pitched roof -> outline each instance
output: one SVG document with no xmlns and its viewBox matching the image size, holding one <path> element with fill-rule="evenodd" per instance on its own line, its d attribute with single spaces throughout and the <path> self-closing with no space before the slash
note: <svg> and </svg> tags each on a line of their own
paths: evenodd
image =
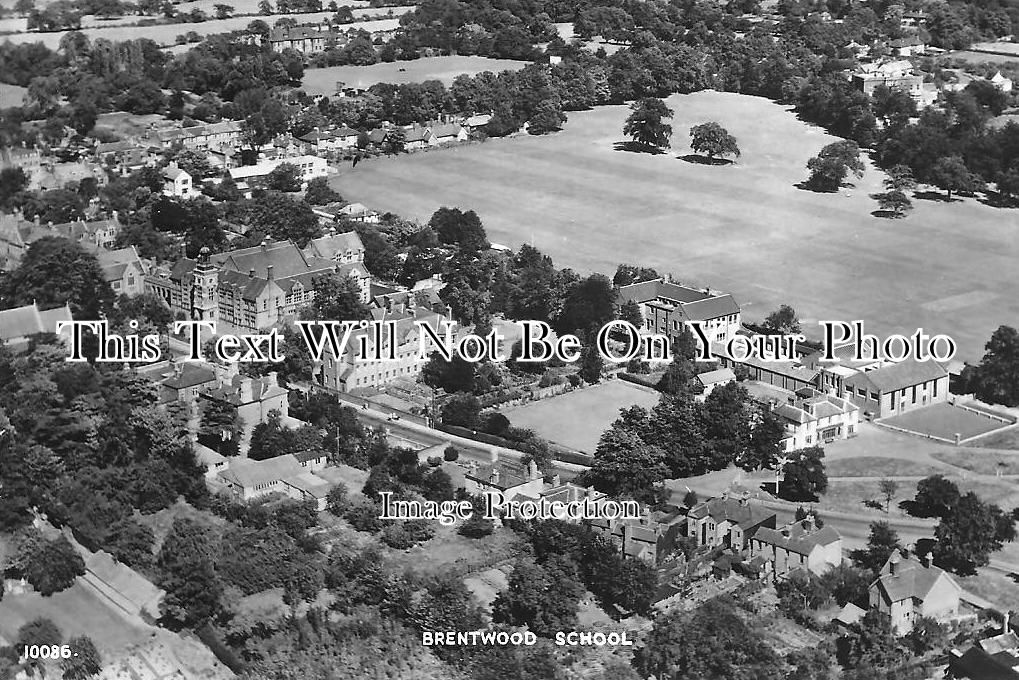
<svg viewBox="0 0 1019 680">
<path fill-rule="evenodd" d="M 286 394 L 287 390 L 281 387 L 269 378 L 250 378 L 246 376 L 236 375 L 227 383 L 222 386 L 210 387 L 201 391 L 202 396 L 213 400 L 227 402 L 235 406 L 262 401 L 280 394 Z M 251 395 L 249 400 L 242 393 L 244 387 L 250 381 Z"/>
<path fill-rule="evenodd" d="M 177 390 L 213 382 L 216 380 L 216 376 L 215 371 L 209 368 L 189 362 L 176 363 L 174 373 L 161 382 L 165 387 Z"/>
<path fill-rule="evenodd" d="M 431 130 L 425 126 L 424 128 L 416 127 L 406 131 L 405 142 L 407 143 L 421 141 L 426 141 L 434 136 Z"/>
<path fill-rule="evenodd" d="M 133 245 L 114 250 L 99 250 L 96 255 L 107 282 L 121 279 L 130 264 L 135 264 L 140 271 L 144 272 L 142 262 L 135 247 Z"/>
<path fill-rule="evenodd" d="M 256 279 L 268 277 L 268 267 L 273 266 L 273 279 L 283 287 L 282 282 L 288 279 L 335 270 L 335 262 L 322 258 L 305 255 L 292 241 L 280 241 L 258 246 L 212 255 L 210 261 L 225 271 L 237 272 L 246 276 L 254 269 Z"/>
<path fill-rule="evenodd" d="M 300 474 L 303 470 L 300 463 L 292 453 L 279 456 L 259 461 L 241 458 L 231 462 L 230 469 L 220 473 L 221 478 L 245 488 L 249 488 L 282 480 Z"/>
<path fill-rule="evenodd" d="M 840 534 L 833 528 L 826 526 L 819 528 L 805 520 L 800 520 L 778 530 L 761 527 L 754 536 L 754 540 L 763 542 L 796 554 L 808 555 L 818 546 L 827 546 L 841 539 Z"/>
<path fill-rule="evenodd" d="M 931 380 L 935 380 L 948 376 L 947 372 L 941 365 L 934 361 L 917 361 L 909 359 L 868 371 L 862 371 L 846 378 L 846 385 L 869 384 L 882 393 L 898 390 L 918 385 Z"/>
<path fill-rule="evenodd" d="M 168 166 L 163 169 L 162 174 L 164 178 L 172 181 L 183 175 L 188 175 L 182 168 L 172 166 Z"/>
<path fill-rule="evenodd" d="M 736 379 L 735 373 L 729 367 L 701 373 L 696 376 L 698 380 L 704 385 L 719 383 L 726 383 Z"/>
<path fill-rule="evenodd" d="M 677 307 L 681 310 L 685 318 L 696 321 L 712 319 L 739 313 L 739 307 L 730 294 L 713 293 L 709 290 L 700 290 L 680 285 L 661 279 L 656 279 L 619 287 L 616 300 L 621 304 L 628 302 L 646 303 L 657 301 Z"/>
<path fill-rule="evenodd" d="M 745 500 L 728 497 L 714 497 L 698 504 L 691 509 L 687 516 L 699 519 L 709 516 L 718 521 L 728 521 L 745 528 L 757 525 L 769 518 L 775 516 L 774 512 L 767 509 L 762 505 L 749 499 Z"/>
<path fill-rule="evenodd" d="M 450 137 L 459 135 L 463 128 L 462 124 L 456 123 L 452 123 L 450 124 L 445 124 L 433 126 L 432 129 L 433 134 L 437 137 Z"/>
<path fill-rule="evenodd" d="M 55 333 L 57 321 L 68 321 L 72 320 L 71 312 L 67 306 L 60 307 L 45 311 L 39 310 L 38 305 L 34 304 L 0 311 L 0 340 L 7 342 L 24 338 L 39 333 Z"/>
<path fill-rule="evenodd" d="M 932 566 L 928 567 L 915 560 L 902 557 L 899 551 L 895 550 L 882 568 L 880 575 L 871 587 L 878 587 L 884 594 L 890 603 L 912 598 L 923 600 L 939 580 L 943 577 L 960 592 L 962 588 L 939 567 Z M 894 562 L 896 572 L 891 574 L 891 566 Z"/>
<path fill-rule="evenodd" d="M 338 233 L 313 239 L 305 249 L 304 254 L 327 259 L 332 259 L 338 254 L 342 254 L 348 251 L 364 251 L 365 248 L 359 236 L 355 231 Z"/>
</svg>

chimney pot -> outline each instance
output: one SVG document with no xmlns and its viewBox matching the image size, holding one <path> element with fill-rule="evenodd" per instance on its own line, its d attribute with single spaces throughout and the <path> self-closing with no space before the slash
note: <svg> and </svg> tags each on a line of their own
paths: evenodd
<svg viewBox="0 0 1019 680">
<path fill-rule="evenodd" d="M 267 279 L 271 281 L 272 279 L 273 281 L 274 275 L 273 277 L 274 266 L 270 264 L 270 265 L 267 266 Z"/>
</svg>

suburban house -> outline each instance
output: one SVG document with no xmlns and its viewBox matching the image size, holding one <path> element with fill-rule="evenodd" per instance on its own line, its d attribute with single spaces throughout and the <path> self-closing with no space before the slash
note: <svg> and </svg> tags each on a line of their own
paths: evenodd
<svg viewBox="0 0 1019 680">
<path fill-rule="evenodd" d="M 169 366 L 161 369 L 159 376 L 154 376 L 158 381 L 166 398 L 172 400 L 193 403 L 197 400 L 199 392 L 204 388 L 217 386 L 217 374 L 214 366 L 194 362 L 178 361 Z"/>
<path fill-rule="evenodd" d="M 1008 93 L 1012 91 L 1013 87 L 1013 82 L 1011 79 L 1003 76 L 999 70 L 995 75 L 988 80 L 998 89 L 1003 92 Z"/>
<path fill-rule="evenodd" d="M 79 244 L 88 249 L 111 249 L 115 246 L 116 240 L 122 228 L 117 211 L 113 211 L 112 218 L 89 221 L 78 220 L 74 222 L 55 224 L 50 227 L 55 234 Z"/>
<path fill-rule="evenodd" d="M 784 576 L 794 569 L 805 569 L 819 575 L 842 562 L 842 540 L 840 535 L 835 529 L 828 526 L 818 527 L 811 515 L 802 520 L 795 521 L 778 529 L 760 527 L 750 540 L 750 551 L 753 556 L 762 556 L 771 567 L 767 570 L 772 572 L 776 578 Z"/>
<path fill-rule="evenodd" d="M 726 343 L 740 328 L 740 310 L 732 295 L 706 289 L 696 289 L 673 283 L 667 279 L 662 278 L 619 287 L 617 294 L 617 306 L 633 301 L 639 305 L 646 332 L 661 334 L 673 340 L 682 333 L 690 321 L 700 322 L 709 342 Z"/>
<path fill-rule="evenodd" d="M 464 470 L 464 488 L 470 493 L 475 495 L 491 491 L 500 491 L 506 500 L 513 500 L 519 497 L 535 500 L 539 498 L 545 489 L 545 481 L 532 460 L 526 467 L 517 461 L 508 462 L 500 460 L 498 449 L 494 447 L 490 450 L 490 460 L 483 464 L 474 458 L 458 465 Z"/>
<path fill-rule="evenodd" d="M 240 375 L 237 370 L 237 363 L 234 362 L 217 371 L 217 381 L 213 384 L 207 384 L 199 389 L 199 398 L 231 405 L 243 422 L 243 430 L 239 447 L 242 455 L 246 455 L 252 432 L 257 425 L 266 422 L 271 411 L 277 411 L 283 419 L 287 418 L 289 405 L 288 390 L 278 384 L 275 372 L 269 372 L 265 377 L 256 378 Z"/>
<path fill-rule="evenodd" d="M 23 307 L 0 310 L 0 339 L 7 348 L 16 353 L 27 350 L 32 336 L 41 333 L 57 333 L 57 323 L 61 321 L 73 321 L 71 311 L 67 305 L 48 310 L 42 310 L 34 303 Z M 61 334 L 69 342 L 70 334 L 68 330 Z"/>
<path fill-rule="evenodd" d="M 353 231 L 348 232 L 334 233 L 311 240 L 303 251 L 308 256 L 332 260 L 340 264 L 363 263 L 364 259 L 365 248 L 358 234 Z"/>
<path fill-rule="evenodd" d="M 218 474 L 218 479 L 236 496 L 245 501 L 274 493 L 279 493 L 298 500 L 312 500 L 319 511 L 324 510 L 330 486 L 329 482 L 313 473 L 325 466 L 323 457 L 314 451 L 297 455 L 287 454 L 259 461 L 240 459 L 232 461 L 227 469 Z"/>
<path fill-rule="evenodd" d="M 326 387 L 347 392 L 377 388 L 398 378 L 417 376 L 427 359 L 419 358 L 420 337 L 424 333 L 419 326 L 427 324 L 441 337 L 444 333 L 442 323 L 444 317 L 429 309 L 422 307 L 395 305 L 390 309 L 371 309 L 373 320 L 385 323 L 393 322 L 396 347 L 390 351 L 388 333 L 383 334 L 380 352 L 385 356 L 395 355 L 396 360 L 377 361 L 360 359 L 358 346 L 362 337 L 366 337 L 367 355 L 376 353 L 374 337 L 369 329 L 354 329 L 341 357 L 335 357 L 327 351 L 321 364 L 315 367 L 314 374 L 317 381 Z"/>
<path fill-rule="evenodd" d="M 164 180 L 163 194 L 170 197 L 183 198 L 191 198 L 201 193 L 194 190 L 191 175 L 177 165 L 176 162 L 172 162 L 162 170 L 162 176 Z"/>
<path fill-rule="evenodd" d="M 240 142 L 242 128 L 240 122 L 234 121 L 222 121 L 217 123 L 212 123 L 179 128 L 166 129 L 157 132 L 153 141 L 165 149 L 169 149 L 178 144 L 189 149 L 208 149 L 214 146 L 235 146 Z"/>
<path fill-rule="evenodd" d="M 758 501 L 752 499 L 748 490 L 735 496 L 727 491 L 720 496 L 703 501 L 691 508 L 687 515 L 687 536 L 694 539 L 698 546 L 728 546 L 742 551 L 760 528 L 776 528 L 776 513 L 766 508 Z"/>
<path fill-rule="evenodd" d="M 328 176 L 328 165 L 326 159 L 311 155 L 291 156 L 262 161 L 254 165 L 232 167 L 228 171 L 232 179 L 238 184 L 238 188 L 244 190 L 264 185 L 269 175 L 281 165 L 288 164 L 297 167 L 297 174 L 304 188 L 311 179 Z"/>
<path fill-rule="evenodd" d="M 115 211 L 112 218 L 87 222 L 79 220 L 74 222 L 57 224 L 42 224 L 37 215 L 34 221 L 25 221 L 20 213 L 10 214 L 0 214 L 0 269 L 12 269 L 18 264 L 31 243 L 45 237 L 63 237 L 88 249 L 112 248 L 121 229 L 121 225 Z"/>
<path fill-rule="evenodd" d="M 96 252 L 96 256 L 102 269 L 105 279 L 117 295 L 124 294 L 130 296 L 144 294 L 145 285 L 146 268 L 134 245 L 114 250 L 100 250 Z"/>
<path fill-rule="evenodd" d="M 901 636 L 912 630 L 915 620 L 920 617 L 930 617 L 943 622 L 958 615 L 962 588 L 943 570 L 932 565 L 930 555 L 925 558 L 926 565 L 914 559 L 904 558 L 897 548 L 882 568 L 878 577 L 869 587 L 869 602 L 871 607 L 890 615 L 893 629 Z"/>
<path fill-rule="evenodd" d="M 331 41 L 341 45 L 347 41 L 339 32 L 332 31 L 329 24 L 307 24 L 296 26 L 276 27 L 271 30 L 269 37 L 270 44 L 274 52 L 281 52 L 287 49 L 292 49 L 306 55 L 325 51 Z"/>
<path fill-rule="evenodd" d="M 468 131 L 464 126 L 459 123 L 447 123 L 433 126 L 431 128 L 436 144 L 447 144 L 467 141 L 469 137 Z"/>
<path fill-rule="evenodd" d="M 295 316 L 299 309 L 314 299 L 314 281 L 316 277 L 346 270 L 361 276 L 361 267 L 358 263 L 338 265 L 333 260 L 305 255 L 292 241 L 274 242 L 265 241 L 263 245 L 212 255 L 204 251 L 197 260 L 182 257 L 169 272 L 163 270 L 146 277 L 146 289 L 162 298 L 174 312 L 182 312 L 190 319 L 211 319 L 217 321 L 220 332 L 236 330 L 243 332 L 264 331 Z"/>
</svg>

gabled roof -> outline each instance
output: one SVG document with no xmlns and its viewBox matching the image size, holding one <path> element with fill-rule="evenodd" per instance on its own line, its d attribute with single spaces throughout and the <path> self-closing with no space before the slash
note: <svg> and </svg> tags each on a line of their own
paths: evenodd
<svg viewBox="0 0 1019 680">
<path fill-rule="evenodd" d="M 162 175 L 165 179 L 173 181 L 182 176 L 190 176 L 184 170 L 178 167 L 168 166 L 162 170 Z"/>
<path fill-rule="evenodd" d="M 882 568 L 880 575 L 871 587 L 877 587 L 889 602 L 896 602 L 913 598 L 924 600 L 935 584 L 945 578 L 960 593 L 962 588 L 943 570 L 935 566 L 928 567 L 913 559 L 903 558 L 899 551 L 895 550 Z M 893 563 L 895 574 L 891 573 Z"/>
<path fill-rule="evenodd" d="M 437 125 L 432 127 L 432 131 L 435 136 L 440 138 L 445 137 L 451 137 L 459 135 L 463 128 L 462 124 L 456 123 Z"/>
<path fill-rule="evenodd" d="M 105 280 L 109 282 L 121 279 L 129 266 L 134 263 L 140 272 L 144 274 L 144 267 L 134 245 L 114 250 L 99 250 L 96 254 L 99 263 L 103 271 Z"/>
<path fill-rule="evenodd" d="M 717 521 L 728 521 L 744 528 L 755 526 L 771 517 L 776 516 L 774 512 L 767 509 L 758 502 L 727 497 L 714 497 L 698 504 L 691 509 L 687 516 L 699 519 L 709 516 Z"/>
<path fill-rule="evenodd" d="M 253 269 L 257 277 L 267 277 L 268 267 L 273 266 L 273 278 L 278 281 L 305 274 L 329 271 L 335 269 L 335 263 L 323 258 L 306 256 L 292 241 L 281 241 L 213 255 L 209 260 L 224 270 L 237 272 L 246 275 Z"/>
<path fill-rule="evenodd" d="M 217 386 L 207 388 L 201 391 L 201 396 L 217 401 L 226 402 L 236 406 L 262 401 L 281 394 L 286 394 L 288 391 L 266 378 L 251 378 L 241 375 L 237 375 L 221 387 Z M 250 400 L 246 399 L 242 394 L 243 385 L 250 380 L 251 392 Z"/>
<path fill-rule="evenodd" d="M 754 540 L 781 548 L 793 553 L 804 555 L 809 555 L 815 548 L 827 546 L 842 539 L 840 535 L 835 529 L 828 526 L 818 528 L 807 520 L 800 520 L 778 530 L 765 527 L 760 528 L 754 536 Z"/>
<path fill-rule="evenodd" d="M 701 373 L 696 376 L 698 381 L 705 386 L 718 383 L 727 383 L 736 379 L 735 373 L 729 367 Z"/>
<path fill-rule="evenodd" d="M 220 477 L 227 481 L 234 483 L 244 488 L 251 488 L 263 484 L 279 481 L 300 474 L 303 470 L 301 464 L 293 454 L 287 454 L 259 461 L 241 458 L 231 462 L 230 469 L 220 473 Z"/>
<path fill-rule="evenodd" d="M 40 333 L 55 333 L 57 321 L 72 321 L 70 309 L 66 306 L 42 311 L 34 304 L 0 311 L 0 340 L 7 342 L 23 338 Z"/>
<path fill-rule="evenodd" d="M 339 254 L 343 254 L 348 251 L 363 252 L 365 248 L 359 236 L 355 231 L 338 233 L 311 240 L 303 252 L 307 255 L 331 260 Z"/>
<path fill-rule="evenodd" d="M 180 372 L 175 371 L 171 376 L 162 381 L 162 384 L 168 388 L 177 390 L 213 382 L 216 380 L 216 376 L 215 371 L 209 368 L 189 362 L 181 362 L 178 366 Z"/>
<path fill-rule="evenodd" d="M 869 385 L 875 388 L 878 392 L 885 393 L 903 389 L 929 381 L 946 377 L 948 373 L 941 365 L 934 361 L 917 361 L 909 359 L 868 371 L 862 371 L 846 378 L 846 385 Z"/>
<path fill-rule="evenodd" d="M 421 141 L 426 141 L 434 136 L 431 130 L 425 126 L 424 128 L 416 127 L 406 131 L 405 141 L 406 143 Z"/>
<path fill-rule="evenodd" d="M 617 303 L 622 304 L 632 301 L 638 303 L 649 303 L 657 301 L 680 308 L 685 318 L 696 321 L 708 320 L 739 313 L 740 309 L 730 294 L 713 293 L 708 290 L 700 290 L 679 285 L 660 278 L 619 287 L 617 294 Z"/>
</svg>

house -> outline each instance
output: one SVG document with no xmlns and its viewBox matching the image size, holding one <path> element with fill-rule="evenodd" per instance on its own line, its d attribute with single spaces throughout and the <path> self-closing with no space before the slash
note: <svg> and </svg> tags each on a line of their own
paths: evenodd
<svg viewBox="0 0 1019 680">
<path fill-rule="evenodd" d="M 687 517 L 687 536 L 694 539 L 698 546 L 728 546 L 740 550 L 746 547 L 748 542 L 761 527 L 774 529 L 776 525 L 776 513 L 767 509 L 758 501 L 751 498 L 748 491 L 735 495 L 726 490 L 722 495 L 701 502 L 689 510 Z"/>
<path fill-rule="evenodd" d="M 869 606 L 890 615 L 893 629 L 900 636 L 911 631 L 917 618 L 930 617 L 943 622 L 958 616 L 962 588 L 943 570 L 932 565 L 930 553 L 924 559 L 924 563 L 906 558 L 896 549 L 892 553 L 881 570 L 878 577 L 869 588 Z"/>
<path fill-rule="evenodd" d="M 175 161 L 172 162 L 162 170 L 162 175 L 164 182 L 163 195 L 170 197 L 182 198 L 189 199 L 201 193 L 194 190 L 191 175 L 177 165 Z"/>
<path fill-rule="evenodd" d="M 336 216 L 360 222 L 376 224 L 381 221 L 381 217 L 378 212 L 372 210 L 360 203 L 355 202 L 345 205 L 336 211 Z"/>
<path fill-rule="evenodd" d="M 58 224 L 42 224 L 37 215 L 34 221 L 30 222 L 23 219 L 20 214 L 0 214 L 0 269 L 13 269 L 20 261 L 28 247 L 37 240 L 47 237 L 61 237 L 76 243 L 89 250 L 109 249 L 113 247 L 122 227 L 115 210 L 112 218 L 87 222 L 80 220 L 73 222 Z"/>
<path fill-rule="evenodd" d="M 122 294 L 132 296 L 144 293 L 146 268 L 138 253 L 134 245 L 114 250 L 100 250 L 95 253 L 105 279 L 110 285 L 116 295 Z"/>
<path fill-rule="evenodd" d="M 414 126 L 407 128 L 404 143 L 404 148 L 409 151 L 425 148 L 439 144 L 431 129 L 427 127 L 422 127 Z"/>
<path fill-rule="evenodd" d="M 109 179 L 106 170 L 97 164 L 89 162 L 65 162 L 61 163 L 48 163 L 43 165 L 37 174 L 33 176 L 34 187 L 45 190 L 61 189 L 70 183 L 76 185 L 83 181 L 92 180 L 100 187 L 107 186 Z"/>
<path fill-rule="evenodd" d="M 878 85 L 884 85 L 889 88 L 901 90 L 907 94 L 920 106 L 923 102 L 923 76 L 914 73 L 912 64 L 907 60 L 897 60 L 878 65 L 867 64 L 858 72 L 853 74 L 852 81 L 857 88 L 870 96 Z"/>
<path fill-rule="evenodd" d="M 927 48 L 926 42 L 921 38 L 919 34 L 915 34 L 892 40 L 889 44 L 890 49 L 898 56 L 902 58 L 907 58 L 924 54 Z"/>
<path fill-rule="evenodd" d="M 949 658 L 949 677 L 961 680 L 1019 680 L 1019 637 L 1007 626 L 1008 616 L 1002 632 L 997 635 L 976 641 L 964 654 L 953 648 Z"/>
<path fill-rule="evenodd" d="M 167 398 L 181 402 L 193 403 L 197 401 L 198 395 L 202 389 L 216 386 L 217 380 L 217 374 L 214 366 L 193 362 L 178 361 L 171 364 L 169 372 L 164 371 L 158 376 L 161 389 Z"/>
<path fill-rule="evenodd" d="M 75 242 L 87 249 L 95 251 L 112 249 L 122 228 L 117 211 L 113 211 L 111 218 L 107 219 L 87 221 L 80 220 L 73 222 L 48 225 L 54 234 Z"/>
<path fill-rule="evenodd" d="M 228 170 L 231 177 L 240 187 L 243 182 L 249 188 L 264 186 L 269 175 L 281 165 L 285 163 L 297 167 L 298 175 L 304 189 L 311 179 L 328 176 L 328 165 L 326 159 L 310 155 L 300 155 L 302 156 L 284 157 L 263 161 L 254 165 L 233 167 Z"/>
<path fill-rule="evenodd" d="M 219 473 L 218 479 L 236 496 L 245 501 L 275 493 L 279 493 L 298 500 L 312 500 L 319 511 L 324 510 L 330 485 L 327 481 L 317 476 L 293 453 L 279 456 L 259 461 L 240 459 L 231 462 L 228 469 Z"/>
<path fill-rule="evenodd" d="M 267 422 L 270 412 L 276 411 L 285 419 L 288 415 L 288 390 L 278 384 L 275 372 L 270 372 L 260 379 L 240 375 L 237 370 L 237 362 L 232 362 L 217 372 L 217 381 L 213 384 L 206 384 L 197 391 L 200 399 L 227 404 L 233 407 L 243 422 L 243 430 L 239 447 L 240 451 L 245 455 L 255 426 Z"/>
<path fill-rule="evenodd" d="M 464 127 L 468 130 L 469 133 L 473 133 L 484 130 L 492 118 L 492 114 L 476 114 L 468 117 L 463 123 Z"/>
<path fill-rule="evenodd" d="M 170 149 L 178 145 L 191 149 L 208 149 L 212 147 L 235 146 L 240 142 L 242 127 L 240 122 L 228 120 L 219 122 L 172 129 L 162 130 L 149 137 L 151 143 L 165 149 Z"/>
<path fill-rule="evenodd" d="M 722 368 L 696 375 L 696 379 L 702 388 L 702 392 L 697 396 L 697 401 L 703 401 L 717 386 L 727 384 L 736 380 L 736 374 L 729 368 Z"/>
<path fill-rule="evenodd" d="M 842 562 L 842 540 L 840 535 L 835 529 L 828 526 L 818 527 L 812 516 L 796 521 L 777 529 L 760 527 L 749 542 L 751 555 L 763 557 L 771 566 L 770 570 L 778 577 L 784 576 L 794 569 L 805 569 L 819 575 Z"/>
<path fill-rule="evenodd" d="M 801 388 L 793 393 L 782 390 L 762 390 L 751 384 L 748 389 L 754 399 L 766 405 L 783 423 L 785 431 L 780 445 L 786 453 L 840 439 L 854 437 L 858 434 L 860 409 L 851 401 L 820 392 L 810 387 Z"/>
<path fill-rule="evenodd" d="M 794 391 L 804 388 L 812 388 L 817 386 L 820 371 L 806 366 L 802 359 L 796 359 L 772 361 L 752 353 L 745 358 L 735 358 L 728 353 L 724 344 L 713 342 L 710 350 L 716 358 L 720 366 L 734 369 L 739 365 L 751 380 L 767 384 L 788 391 Z"/>
<path fill-rule="evenodd" d="M 369 329 L 357 329 L 353 331 L 342 355 L 337 358 L 327 351 L 321 364 L 315 367 L 314 374 L 316 381 L 329 388 L 347 392 L 378 388 L 396 379 L 416 376 L 428 359 L 420 357 L 421 325 L 428 325 L 441 337 L 443 316 L 427 308 L 401 305 L 394 305 L 389 309 L 371 309 L 373 321 L 393 324 L 396 347 L 390 350 L 388 333 L 382 336 L 383 347 L 376 350 L 375 341 Z M 364 355 L 371 356 L 377 351 L 384 356 L 395 356 L 395 360 L 378 361 L 361 359 L 359 346 L 361 336 L 365 338 L 367 350 Z"/>
<path fill-rule="evenodd" d="M 15 168 L 21 168 L 30 180 L 42 167 L 42 153 L 37 146 L 29 147 L 24 145 L 20 147 L 0 147 L 0 169 Z"/>
<path fill-rule="evenodd" d="M 246 332 L 263 331 L 295 317 L 299 309 L 314 300 L 314 280 L 318 276 L 337 272 L 344 268 L 362 281 L 362 269 L 358 263 L 339 265 L 333 260 L 305 255 L 292 241 L 278 242 L 265 241 L 259 246 L 212 255 L 203 249 L 197 260 L 182 258 L 168 271 L 160 270 L 146 277 L 146 289 L 164 300 L 174 312 L 180 312 L 190 319 L 211 319 L 217 322 L 219 332 Z"/>
<path fill-rule="evenodd" d="M 468 130 L 462 125 L 458 123 L 450 123 L 432 126 L 432 131 L 436 144 L 447 144 L 467 141 L 469 138 Z"/>
<path fill-rule="evenodd" d="M 537 500 L 545 489 L 545 483 L 533 460 L 526 466 L 519 463 L 500 460 L 498 449 L 494 447 L 490 451 L 490 457 L 488 463 L 481 463 L 475 459 L 471 459 L 463 464 L 464 472 L 464 487 L 468 493 L 475 495 L 493 491 L 501 492 L 506 501 L 525 499 Z"/>
<path fill-rule="evenodd" d="M 674 341 L 686 328 L 687 322 L 699 322 L 710 342 L 726 343 L 740 328 L 740 309 L 731 295 L 707 289 L 696 289 L 676 284 L 665 278 L 661 278 L 618 287 L 616 305 L 621 306 L 628 302 L 635 302 L 640 306 L 645 332 L 664 335 Z"/>
<path fill-rule="evenodd" d="M 346 40 L 344 36 L 338 32 L 331 30 L 330 24 L 308 24 L 296 26 L 276 27 L 271 30 L 269 37 L 270 44 L 274 52 L 281 52 L 287 49 L 293 49 L 305 55 L 309 55 L 325 51 L 331 45 L 340 45 L 345 44 Z"/>
<path fill-rule="evenodd" d="M 356 231 L 338 233 L 333 232 L 328 235 L 311 240 L 303 251 L 307 256 L 331 260 L 341 264 L 354 263 L 364 263 L 365 247 Z"/>
<path fill-rule="evenodd" d="M 356 145 L 360 132 L 346 126 L 324 131 L 316 129 L 297 138 L 315 151 L 334 151 L 352 148 Z"/>
<path fill-rule="evenodd" d="M 0 339 L 7 348 L 16 353 L 24 351 L 29 347 L 32 336 L 42 333 L 57 333 L 57 324 L 62 321 L 73 321 L 70 309 L 67 305 L 49 310 L 40 310 L 35 303 L 23 307 L 0 310 Z M 68 342 L 70 338 L 70 332 L 66 331 L 61 334 Z"/>
<path fill-rule="evenodd" d="M 116 142 L 98 143 L 95 149 L 95 157 L 97 161 L 115 169 L 121 174 L 125 175 L 136 169 L 154 164 L 156 159 L 149 147 L 125 140 Z"/>
<path fill-rule="evenodd" d="M 1012 91 L 1013 87 L 1013 81 L 1009 78 L 1003 76 L 999 70 L 995 75 L 988 80 L 998 89 L 1003 92 L 1008 93 Z"/>
</svg>

